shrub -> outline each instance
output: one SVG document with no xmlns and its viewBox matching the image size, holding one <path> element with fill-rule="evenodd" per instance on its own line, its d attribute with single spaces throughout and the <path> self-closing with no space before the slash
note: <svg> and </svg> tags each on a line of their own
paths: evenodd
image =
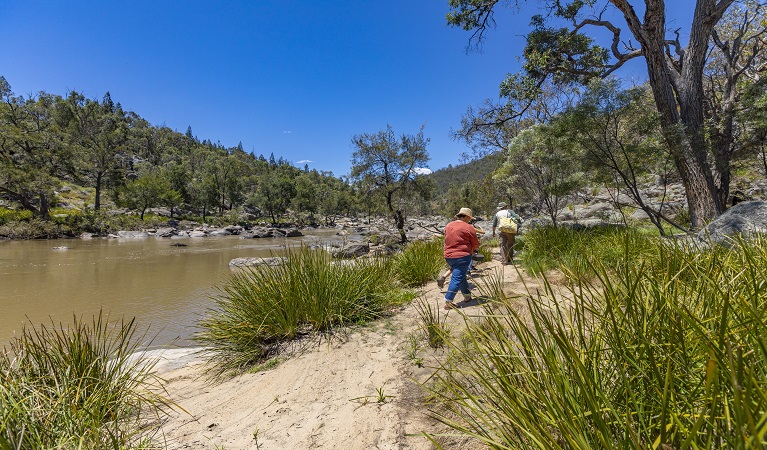
<svg viewBox="0 0 767 450">
<path fill-rule="evenodd" d="M 313 331 L 325 332 L 349 323 L 361 323 L 378 317 L 390 306 L 392 299 L 401 302 L 401 296 L 392 295 L 395 282 L 391 262 L 383 259 L 359 259 L 347 261 L 333 261 L 328 253 L 301 248 L 287 251 L 285 262 L 278 266 L 258 266 L 249 268 L 234 274 L 213 299 L 216 306 L 200 324 L 203 330 L 195 338 L 208 348 L 206 352 L 212 364 L 211 373 L 216 377 L 238 373 L 278 352 L 282 345 Z"/>
<path fill-rule="evenodd" d="M 420 241 L 414 242 L 409 245 L 400 253 L 395 256 L 394 261 L 394 266 L 397 277 L 405 286 L 420 286 L 429 281 L 436 279 L 439 271 L 445 267 L 445 261 L 443 255 L 444 239 L 436 239 L 431 241 Z"/>
<path fill-rule="evenodd" d="M 125 449 L 148 442 L 155 428 L 145 418 L 158 419 L 170 404 L 168 400 L 154 393 L 161 388 L 159 381 L 151 372 L 155 362 L 135 356 L 141 336 L 136 335 L 135 321 L 111 323 L 100 314 L 89 324 L 75 318 L 72 326 L 55 325 L 24 329 L 0 355 L 0 448 L 16 449 L 81 448 Z"/>
<path fill-rule="evenodd" d="M 32 220 L 33 216 L 32 212 L 28 210 L 15 210 L 4 208 L 0 208 L 0 225 L 5 225 L 11 222 L 26 221 Z"/>
<path fill-rule="evenodd" d="M 612 268 L 596 262 L 590 266 L 595 283 L 579 280 L 562 298 L 548 285 L 543 293 L 531 294 L 523 307 L 506 303 L 507 314 L 492 314 L 478 323 L 467 321 L 467 340 L 450 343 L 454 355 L 438 374 L 434 392 L 443 407 L 433 413 L 452 428 L 480 440 L 490 448 L 573 449 L 632 449 L 663 448 L 672 449 L 764 448 L 767 443 L 767 288 L 767 240 L 763 239 L 731 249 L 716 248 L 712 250 L 689 249 L 655 239 L 641 263 L 629 258 L 631 248 Z"/>
</svg>

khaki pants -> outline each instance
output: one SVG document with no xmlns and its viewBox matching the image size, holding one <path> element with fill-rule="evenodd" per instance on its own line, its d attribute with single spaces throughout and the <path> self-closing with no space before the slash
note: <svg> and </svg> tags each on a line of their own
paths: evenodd
<svg viewBox="0 0 767 450">
<path fill-rule="evenodd" d="M 513 248 L 515 241 L 516 234 L 499 232 L 500 243 L 500 247 L 501 259 L 503 263 L 512 262 L 514 253 Z"/>
</svg>

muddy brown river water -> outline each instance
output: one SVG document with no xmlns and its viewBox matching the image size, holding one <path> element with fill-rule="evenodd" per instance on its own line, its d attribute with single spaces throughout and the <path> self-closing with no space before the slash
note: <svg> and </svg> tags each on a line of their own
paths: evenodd
<svg viewBox="0 0 767 450">
<path fill-rule="evenodd" d="M 149 328 L 149 335 L 154 336 L 152 347 L 171 345 L 187 346 L 196 330 L 196 324 L 212 305 L 210 297 L 216 294 L 216 287 L 224 284 L 234 271 L 228 264 L 230 260 L 239 257 L 266 257 L 283 253 L 286 246 L 298 246 L 302 243 L 326 243 L 337 239 L 334 230 L 317 230 L 296 238 L 243 239 L 237 236 L 176 239 L 151 238 L 141 239 L 114 239 L 22 241 L 0 241 L 0 344 L 4 344 L 26 324 L 72 323 L 73 313 L 88 320 L 102 310 L 113 319 L 136 318 L 140 331 Z M 184 247 L 171 246 L 172 243 L 184 243 Z"/>
</svg>

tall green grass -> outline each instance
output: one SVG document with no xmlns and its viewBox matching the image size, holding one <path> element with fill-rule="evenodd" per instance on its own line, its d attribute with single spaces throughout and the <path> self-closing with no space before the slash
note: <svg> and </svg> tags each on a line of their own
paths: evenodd
<svg viewBox="0 0 767 450">
<path fill-rule="evenodd" d="M 23 329 L 0 354 L 0 449 L 111 449 L 150 448 L 160 418 L 172 404 L 158 393 L 162 392 L 161 381 L 151 373 L 155 362 L 137 356 L 143 335 L 137 335 L 135 321 L 112 323 L 100 314 L 89 323 L 75 317 L 73 325 L 43 326 Z"/>
<path fill-rule="evenodd" d="M 499 304 L 481 321 L 467 321 L 468 337 L 449 341 L 454 355 L 437 374 L 433 392 L 440 405 L 433 414 L 459 433 L 472 436 L 493 449 L 762 449 L 767 447 L 767 240 L 760 239 L 728 249 L 696 250 L 657 240 L 646 241 L 641 262 L 632 256 L 637 249 L 624 245 L 624 254 L 612 267 L 597 261 L 588 266 L 591 273 L 575 282 L 563 298 L 550 286 L 520 302 Z"/>
<path fill-rule="evenodd" d="M 410 244 L 401 252 L 394 257 L 394 268 L 396 275 L 400 282 L 407 286 L 420 286 L 430 281 L 435 280 L 441 269 L 445 268 L 445 261 L 443 255 L 444 239 L 436 239 L 429 241 L 417 241 Z"/>
<path fill-rule="evenodd" d="M 412 295 L 403 295 L 397 289 L 396 279 L 391 261 L 378 258 L 363 258 L 347 261 L 334 260 L 325 252 L 303 248 L 288 251 L 284 264 L 275 267 L 259 266 L 234 274 L 213 300 L 216 306 L 200 324 L 203 330 L 195 338 L 206 347 L 211 364 L 211 373 L 215 378 L 238 373 L 279 352 L 283 345 L 308 333 L 328 331 L 347 324 L 365 322 L 378 317 L 394 304 L 412 299 Z"/>
<path fill-rule="evenodd" d="M 591 263 L 598 262 L 608 267 L 614 266 L 627 257 L 640 262 L 645 251 L 653 247 L 653 237 L 633 229 L 611 226 L 602 226 L 579 230 L 567 228 L 540 227 L 532 229 L 524 235 L 524 252 L 520 254 L 523 267 L 533 273 L 540 274 L 552 269 L 560 269 L 572 279 L 587 275 L 592 276 Z"/>
</svg>

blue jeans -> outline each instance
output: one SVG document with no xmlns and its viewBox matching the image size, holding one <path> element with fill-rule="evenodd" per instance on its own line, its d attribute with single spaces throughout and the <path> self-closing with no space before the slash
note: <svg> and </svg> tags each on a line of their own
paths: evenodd
<svg viewBox="0 0 767 450">
<path fill-rule="evenodd" d="M 469 294 L 470 292 L 467 279 L 467 275 L 472 261 L 472 254 L 458 258 L 445 258 L 446 262 L 451 269 L 452 273 L 450 281 L 445 297 L 445 302 L 452 302 L 459 291 L 464 294 Z"/>
</svg>

